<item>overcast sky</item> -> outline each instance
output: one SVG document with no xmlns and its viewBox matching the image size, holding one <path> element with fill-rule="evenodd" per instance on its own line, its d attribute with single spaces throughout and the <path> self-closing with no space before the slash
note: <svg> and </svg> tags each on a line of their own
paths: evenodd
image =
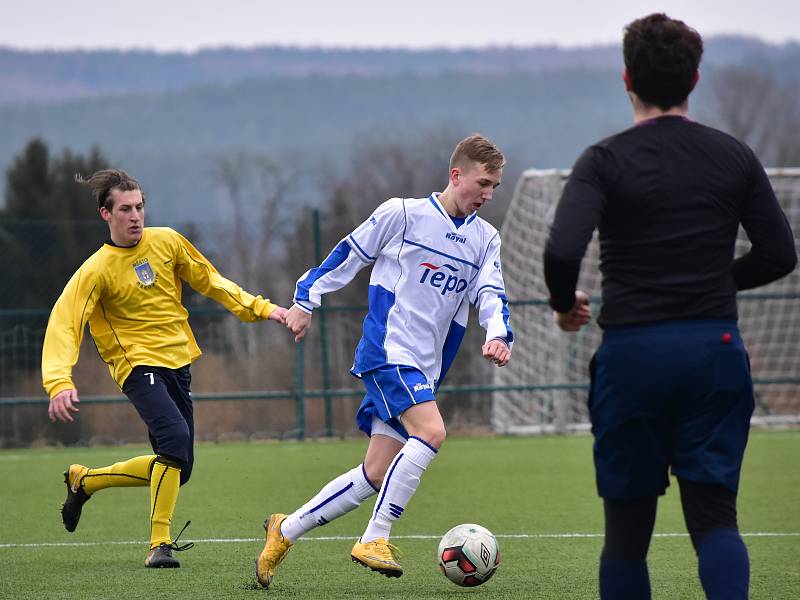
<svg viewBox="0 0 800 600">
<path fill-rule="evenodd" d="M 800 41 L 800 0 L 675 0 L 656 2 L 645 0 L 554 0 L 546 2 L 535 0 L 227 0 L 0 0 L 0 45 L 28 49 L 121 48 L 193 51 L 199 48 L 226 46 L 245 47 L 268 44 L 340 47 L 477 47 L 489 45 L 524 45 L 555 44 L 569 47 L 619 41 L 624 24 L 653 11 L 663 11 L 690 24 L 704 35 L 724 33 L 748 34 L 771 42 Z"/>
</svg>

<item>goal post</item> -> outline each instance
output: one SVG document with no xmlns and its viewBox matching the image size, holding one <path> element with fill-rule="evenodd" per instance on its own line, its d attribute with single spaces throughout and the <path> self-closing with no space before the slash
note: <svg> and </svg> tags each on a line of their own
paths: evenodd
<svg viewBox="0 0 800 600">
<path fill-rule="evenodd" d="M 492 426 L 497 433 L 520 434 L 589 430 L 587 400 L 589 363 L 603 333 L 594 319 L 577 334 L 566 334 L 554 325 L 544 279 L 542 255 L 557 203 L 570 171 L 530 169 L 524 172 L 518 182 L 501 230 L 504 280 L 512 308 L 512 326 L 515 331 L 514 357 L 508 367 L 494 370 L 494 385 L 504 390 L 492 393 Z M 753 421 L 760 424 L 800 424 L 800 273 L 796 272 L 770 285 L 738 294 L 739 325 L 750 355 L 756 395 L 756 409 Z M 766 169 L 772 185 L 797 237 L 800 232 L 800 168 Z M 593 316 L 599 314 L 600 292 L 599 250 L 596 231 L 583 261 L 578 287 L 591 295 Z M 749 242 L 741 227 L 735 250 L 738 256 L 748 250 Z"/>
</svg>

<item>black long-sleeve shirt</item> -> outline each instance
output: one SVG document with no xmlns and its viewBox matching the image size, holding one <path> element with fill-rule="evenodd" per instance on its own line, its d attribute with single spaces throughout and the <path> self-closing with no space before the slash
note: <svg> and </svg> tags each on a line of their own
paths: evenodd
<svg viewBox="0 0 800 600">
<path fill-rule="evenodd" d="M 573 305 L 580 264 L 595 228 L 599 228 L 603 304 L 598 321 L 603 326 L 695 318 L 737 318 L 736 291 L 766 284 L 793 271 L 797 261 L 793 234 L 761 164 L 749 147 L 727 134 L 681 117 L 666 116 L 646 121 L 589 147 L 577 160 L 559 202 L 544 253 L 544 271 L 553 310 L 566 313 Z M 740 223 L 747 233 L 752 246 L 749 252 L 734 261 L 735 242 Z"/>
</svg>

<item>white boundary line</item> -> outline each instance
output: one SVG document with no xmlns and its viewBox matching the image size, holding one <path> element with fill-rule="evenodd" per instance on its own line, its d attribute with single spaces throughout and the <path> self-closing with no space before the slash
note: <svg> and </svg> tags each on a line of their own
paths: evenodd
<svg viewBox="0 0 800 600">
<path fill-rule="evenodd" d="M 0 543 L 0 548 L 33 548 L 56 547 L 87 547 L 113 545 L 140 545 L 147 542 L 142 540 L 132 541 L 83 542 L 54 542 L 32 543 Z M 559 539 L 582 538 L 604 538 L 604 533 L 554 533 L 552 534 L 499 534 L 495 536 L 499 539 Z M 264 537 L 257 538 L 215 538 L 187 540 L 197 543 L 240 543 L 263 542 Z M 800 537 L 800 532 L 751 532 L 749 533 L 741 533 L 741 537 Z M 353 541 L 358 535 L 350 536 L 318 536 L 303 538 L 303 541 Z M 391 539 L 414 539 L 435 540 L 441 537 L 437 535 L 397 535 Z M 653 537 L 659 538 L 680 537 L 688 537 L 688 533 L 654 533 Z"/>
</svg>

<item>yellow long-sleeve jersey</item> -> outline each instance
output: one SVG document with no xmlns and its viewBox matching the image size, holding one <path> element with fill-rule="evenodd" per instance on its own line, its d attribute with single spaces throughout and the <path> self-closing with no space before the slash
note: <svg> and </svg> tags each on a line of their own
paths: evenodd
<svg viewBox="0 0 800 600">
<path fill-rule="evenodd" d="M 211 263 L 183 236 L 169 228 L 145 228 L 138 244 L 131 249 L 105 244 L 87 260 L 70 279 L 51 312 L 44 341 L 42 360 L 43 386 L 51 398 L 63 390 L 73 389 L 72 370 L 77 360 L 85 326 L 87 322 L 98 350 L 120 388 L 135 366 L 146 365 L 176 368 L 189 364 L 201 354 L 188 322 L 188 312 L 181 303 L 181 279 L 198 292 L 217 301 L 243 321 L 249 322 L 267 319 L 276 306 L 267 299 L 249 294 L 233 282 L 221 276 Z"/>
</svg>

